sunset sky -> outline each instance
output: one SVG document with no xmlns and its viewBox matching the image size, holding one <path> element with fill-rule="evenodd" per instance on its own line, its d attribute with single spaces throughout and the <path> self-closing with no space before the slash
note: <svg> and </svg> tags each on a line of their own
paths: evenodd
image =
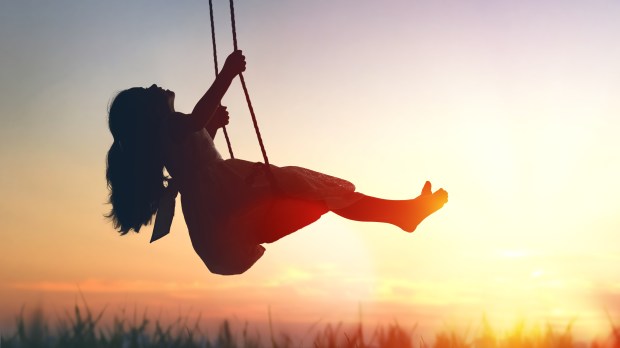
<svg viewBox="0 0 620 348">
<path fill-rule="evenodd" d="M 201 312 L 206 321 L 228 318 L 259 323 L 267 320 L 269 309 L 277 326 L 358 320 L 360 307 L 365 323 L 417 323 L 430 333 L 449 325 L 477 324 L 484 314 L 501 330 L 518 321 L 567 324 L 574 318 L 577 331 L 592 335 L 609 332 L 606 310 L 620 323 L 620 97 L 620 1 L 527 0 L 523 1 L 358 1 L 323 0 L 299 1 L 245 0 L 236 3 L 238 39 L 249 63 L 245 75 L 269 156 L 273 164 L 302 166 L 353 181 L 361 193 L 399 200 L 417 196 L 426 179 L 450 192 L 450 202 L 410 235 L 388 225 L 347 221 L 332 214 L 267 248 L 265 256 L 244 275 L 227 277 L 210 274 L 192 249 L 179 205 L 170 236 L 149 245 L 151 227 L 121 238 L 106 219 L 105 155 L 113 140 L 107 128 L 107 108 L 115 93 L 130 87 L 156 84 L 176 91 L 176 110 L 188 112 L 214 79 L 207 1 L 27 1 L 0 2 L 0 190 L 5 198 L 0 201 L 0 329 L 10 326 L 21 307 L 45 306 L 52 317 L 75 303 L 80 291 L 92 307 L 137 307 L 170 314 Z M 234 82 L 224 101 L 231 112 L 229 131 L 237 157 L 259 162 L 261 156 L 239 82 Z M 220 62 L 233 50 L 227 1 L 214 0 Z M 228 157 L 223 138 L 215 139 L 224 157 Z"/>
</svg>

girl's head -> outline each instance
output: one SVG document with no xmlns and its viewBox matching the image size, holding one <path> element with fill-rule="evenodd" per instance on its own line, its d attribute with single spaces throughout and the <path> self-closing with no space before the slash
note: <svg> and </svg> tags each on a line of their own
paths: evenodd
<svg viewBox="0 0 620 348">
<path fill-rule="evenodd" d="M 106 216 L 112 219 L 114 226 L 122 235 L 128 233 L 131 229 L 138 232 L 142 225 L 148 224 L 158 208 L 158 202 L 164 187 L 165 176 L 163 172 L 164 166 L 161 150 L 160 136 L 161 132 L 161 121 L 168 115 L 173 112 L 174 93 L 153 85 L 149 88 L 136 87 L 120 92 L 114 99 L 110 106 L 108 122 L 114 141 L 107 155 L 106 179 L 110 192 L 109 201 L 112 205 L 112 211 Z"/>
<path fill-rule="evenodd" d="M 136 87 L 125 90 L 119 93 L 114 99 L 109 110 L 109 127 L 115 141 L 122 143 L 126 141 L 131 142 L 139 132 L 140 134 L 151 129 L 143 129 L 143 127 L 151 127 L 157 125 L 163 116 L 170 112 L 174 112 L 174 93 L 168 90 L 165 90 L 154 84 L 148 88 Z"/>
</svg>

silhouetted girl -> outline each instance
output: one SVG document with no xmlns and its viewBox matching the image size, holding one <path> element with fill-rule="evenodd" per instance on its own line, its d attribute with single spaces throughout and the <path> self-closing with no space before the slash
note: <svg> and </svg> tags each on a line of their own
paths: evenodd
<svg viewBox="0 0 620 348">
<path fill-rule="evenodd" d="M 390 223 L 408 232 L 413 232 L 420 222 L 447 202 L 447 192 L 441 189 L 433 193 L 429 181 L 424 186 L 419 197 L 408 200 L 385 200 L 364 195 L 355 191 L 354 185 L 347 181 L 299 167 L 283 167 L 271 166 L 277 189 L 271 185 L 264 167 L 251 162 L 238 159 L 223 160 L 215 148 L 212 140 L 218 129 L 228 123 L 228 111 L 219 104 L 234 78 L 245 69 L 245 58 L 240 51 L 235 51 L 228 57 L 220 74 L 189 115 L 174 111 L 174 93 L 154 85 L 148 88 L 133 88 L 120 92 L 111 104 L 109 112 L 109 125 L 114 141 L 108 153 L 106 174 L 112 207 L 109 217 L 122 235 L 149 223 L 155 213 L 162 217 L 165 234 L 172 217 L 177 189 L 181 194 L 182 209 L 194 249 L 211 272 L 221 274 L 239 274 L 245 272 L 261 257 L 265 249 L 259 244 L 273 242 L 315 221 L 326 212 L 331 211 L 347 219 Z M 164 176 L 164 167 L 171 177 Z"/>
</svg>

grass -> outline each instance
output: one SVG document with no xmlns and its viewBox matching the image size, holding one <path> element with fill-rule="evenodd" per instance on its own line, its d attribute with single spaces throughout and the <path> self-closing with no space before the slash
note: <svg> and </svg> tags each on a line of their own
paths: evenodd
<svg viewBox="0 0 620 348">
<path fill-rule="evenodd" d="M 155 347 L 162 348 L 186 348 L 201 347 L 234 348 L 238 347 L 249 348 L 269 347 L 276 348 L 298 347 L 391 348 L 427 347 L 446 348 L 497 348 L 526 347 L 530 348 L 547 347 L 562 348 L 567 347 L 620 348 L 620 327 L 610 320 L 610 330 L 609 337 L 603 340 L 578 343 L 572 335 L 572 322 L 560 331 L 549 326 L 527 329 L 523 322 L 517 324 L 513 329 L 499 336 L 484 317 L 479 330 L 471 336 L 468 332 L 460 333 L 456 330 L 446 329 L 437 333 L 430 344 L 423 339 L 416 342 L 414 335 L 416 327 L 402 327 L 396 322 L 375 328 L 371 335 L 365 335 L 362 323 L 350 326 L 339 324 L 327 324 L 323 327 L 315 330 L 316 324 L 308 331 L 314 334 L 308 339 L 297 340 L 285 333 L 275 334 L 270 321 L 270 338 L 263 340 L 258 333 L 251 334 L 247 322 L 240 332 L 234 331 L 228 320 L 221 322 L 215 334 L 209 336 L 200 327 L 200 317 L 193 322 L 180 318 L 170 324 L 165 325 L 159 320 L 151 321 L 145 312 L 139 320 L 135 314 L 132 320 L 128 320 L 125 310 L 115 315 L 111 323 L 104 326 L 101 322 L 105 309 L 98 313 L 94 313 L 86 306 L 76 306 L 59 318 L 52 329 L 42 310 L 37 308 L 27 319 L 23 309 L 16 319 L 14 332 L 0 337 L 0 348 L 27 347 L 37 348 L 60 347 L 79 348 L 83 347 L 96 348 L 100 347 L 137 348 Z"/>
</svg>

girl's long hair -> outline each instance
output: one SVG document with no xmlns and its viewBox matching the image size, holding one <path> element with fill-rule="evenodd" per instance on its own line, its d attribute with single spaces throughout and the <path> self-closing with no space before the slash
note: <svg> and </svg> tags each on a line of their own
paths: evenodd
<svg viewBox="0 0 620 348">
<path fill-rule="evenodd" d="M 166 103 L 158 96 L 142 88 L 132 88 L 121 92 L 115 97 L 110 107 L 108 122 L 114 141 L 109 150 L 107 156 L 106 178 L 109 191 L 109 202 L 112 206 L 111 211 L 105 216 L 112 220 L 114 226 L 122 235 L 127 234 L 132 228 L 136 233 L 144 225 L 149 224 L 153 216 L 157 212 L 159 200 L 164 189 L 164 183 L 167 179 L 164 174 L 164 165 L 161 148 L 160 133 L 162 114 L 166 112 Z"/>
</svg>

